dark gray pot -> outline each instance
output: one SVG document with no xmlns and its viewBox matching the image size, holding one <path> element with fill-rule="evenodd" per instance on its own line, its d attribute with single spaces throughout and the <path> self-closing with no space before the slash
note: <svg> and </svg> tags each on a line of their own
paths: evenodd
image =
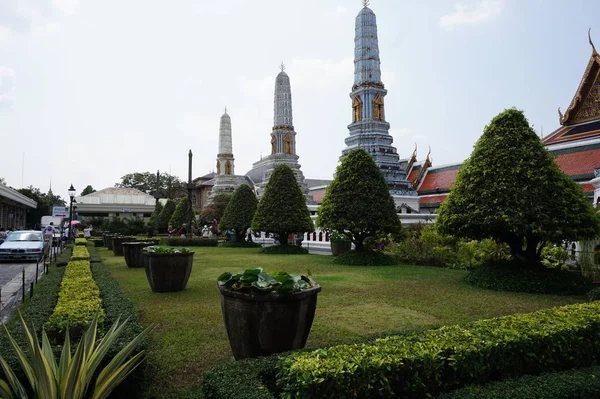
<svg viewBox="0 0 600 399">
<path fill-rule="evenodd" d="M 184 290 L 191 274 L 194 252 L 175 254 L 162 254 L 143 252 L 142 255 L 147 278 L 153 292 L 174 292 Z"/>
<path fill-rule="evenodd" d="M 123 242 L 122 244 L 123 254 L 125 258 L 126 263 L 128 268 L 139 268 L 144 267 L 142 255 L 142 249 L 145 247 L 154 245 L 154 242 L 143 242 L 137 241 L 131 242 Z"/>
<path fill-rule="evenodd" d="M 221 294 L 221 304 L 223 316 L 234 358 L 239 359 L 262 356 L 303 348 L 306 343 L 313 321 L 317 302 L 317 295 L 321 290 L 321 286 L 310 280 L 313 289 L 287 295 L 270 294 L 264 295 L 234 291 L 222 286 L 218 287 Z"/>
</svg>

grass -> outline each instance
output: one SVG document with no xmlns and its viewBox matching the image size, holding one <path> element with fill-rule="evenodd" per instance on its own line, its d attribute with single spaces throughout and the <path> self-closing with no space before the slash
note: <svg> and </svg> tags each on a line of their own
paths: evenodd
<svg viewBox="0 0 600 399">
<path fill-rule="evenodd" d="M 544 308 L 585 301 L 586 297 L 571 297 L 491 291 L 473 287 L 464 281 L 465 271 L 419 266 L 398 265 L 394 266 L 343 266 L 333 264 L 333 257 L 317 255 L 266 255 L 253 248 L 196 247 L 193 268 L 186 290 L 176 293 L 153 293 L 150 289 L 143 269 L 127 268 L 123 257 L 116 257 L 105 248 L 98 248 L 100 255 L 125 292 L 132 300 L 139 311 L 142 325 L 157 324 L 149 344 L 148 365 L 151 376 L 146 397 L 160 398 L 198 396 L 203 371 L 215 365 L 231 360 L 232 356 L 221 313 L 219 294 L 215 279 L 224 271 L 237 272 L 249 267 L 262 266 L 268 271 L 280 270 L 301 274 L 310 274 L 323 288 L 319 295 L 316 316 L 306 347 L 311 348 L 351 342 L 413 329 L 422 329 L 515 313 L 525 313 Z"/>
</svg>

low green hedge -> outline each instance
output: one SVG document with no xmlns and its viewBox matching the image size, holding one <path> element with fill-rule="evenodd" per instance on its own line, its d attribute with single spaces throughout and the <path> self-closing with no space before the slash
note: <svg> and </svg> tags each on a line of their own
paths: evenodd
<svg viewBox="0 0 600 399">
<path fill-rule="evenodd" d="M 218 240 L 214 239 L 202 238 L 181 238 L 171 237 L 173 238 L 165 237 L 160 238 L 160 245 L 177 246 L 205 246 L 216 247 L 218 244 Z"/>
<path fill-rule="evenodd" d="M 263 246 L 260 243 L 243 241 L 225 241 L 227 242 L 220 243 L 219 246 L 231 248 L 259 248 Z"/>
<path fill-rule="evenodd" d="M 104 316 L 104 312 L 102 308 L 102 301 L 100 297 L 100 291 L 92 276 L 89 260 L 77 260 L 68 262 L 61 284 L 58 301 L 51 316 L 44 326 L 49 336 L 54 340 L 62 341 L 66 329 L 69 328 L 70 335 L 75 339 L 81 336 L 95 315 L 99 310 L 99 326 L 103 326 Z"/>
<path fill-rule="evenodd" d="M 58 294 L 65 269 L 63 266 L 59 268 L 52 264 L 48 267 L 48 273 L 43 275 L 34 289 L 34 294 L 32 298 L 27 297 L 25 303 L 21 304 L 18 310 L 31 328 L 32 324 L 38 338 L 41 334 L 42 326 L 46 323 L 53 311 L 58 299 Z M 0 354 L 23 381 L 25 377 L 22 371 L 19 361 L 10 344 L 6 335 L 4 328 L 0 328 Z M 18 314 L 14 313 L 11 318 L 5 325 L 13 338 L 19 343 L 22 348 L 26 347 L 26 340 L 19 319 Z M 0 367 L 0 379 L 6 379 L 2 370 Z"/>
<path fill-rule="evenodd" d="M 259 252 L 266 254 L 292 254 L 290 255 L 297 254 L 307 254 L 309 253 L 307 249 L 303 247 L 292 245 L 275 245 L 273 246 L 269 246 L 261 248 Z"/>
<path fill-rule="evenodd" d="M 90 259 L 90 255 L 87 246 L 77 245 L 73 248 L 71 259 L 72 261 L 83 260 L 88 260 Z"/>
<path fill-rule="evenodd" d="M 336 264 L 356 266 L 380 266 L 395 265 L 396 263 L 393 257 L 380 252 L 368 250 L 358 251 L 353 250 L 336 257 L 333 262 Z"/>
<path fill-rule="evenodd" d="M 590 365 L 600 360 L 600 301 L 543 310 L 528 314 L 520 314 L 479 321 L 464 325 L 448 326 L 402 337 L 394 336 L 377 340 L 369 344 L 343 345 L 302 353 L 296 353 L 287 358 L 283 359 L 278 378 L 278 386 L 289 396 L 306 398 L 310 397 L 331 398 L 378 397 L 420 398 L 438 395 L 470 383 L 478 383 L 525 374 L 537 374 L 550 371 Z"/>
<path fill-rule="evenodd" d="M 129 319 L 121 334 L 109 350 L 105 359 L 112 359 L 117 353 L 140 333 L 143 331 L 143 327 L 139 324 L 137 312 L 132 302 L 121 289 L 118 283 L 112 276 L 108 268 L 101 262 L 93 265 L 92 271 L 93 277 L 100 290 L 100 295 L 105 314 L 105 325 L 110 327 L 120 315 L 121 320 Z M 113 396 L 117 398 L 130 398 L 139 397 L 139 394 L 143 389 L 146 376 L 147 366 L 145 361 L 141 366 L 134 370 L 132 374 L 113 392 Z M 137 349 L 137 351 L 146 349 L 147 345 L 145 340 Z M 95 249 L 91 249 L 91 257 L 97 256 Z"/>
<path fill-rule="evenodd" d="M 441 395 L 438 399 L 558 399 L 595 399 L 600 397 L 600 366 L 571 370 L 554 373 L 548 373 L 537 376 L 528 375 L 517 378 L 481 385 L 474 385 Z"/>
<path fill-rule="evenodd" d="M 586 295 L 593 287 L 592 282 L 583 276 L 581 274 L 557 269 L 550 269 L 544 268 L 540 270 L 531 270 L 516 262 L 506 262 L 504 263 L 483 265 L 469 273 L 467 280 L 470 284 L 482 288 L 504 291 L 522 292 L 548 294 L 565 295 Z"/>
<path fill-rule="evenodd" d="M 85 238 L 75 238 L 75 246 L 85 246 L 87 243 L 87 239 Z"/>
<path fill-rule="evenodd" d="M 66 266 L 70 260 L 72 253 L 73 249 L 73 245 L 67 245 L 63 250 L 56 258 L 55 262 L 56 266 L 61 267 Z"/>
</svg>

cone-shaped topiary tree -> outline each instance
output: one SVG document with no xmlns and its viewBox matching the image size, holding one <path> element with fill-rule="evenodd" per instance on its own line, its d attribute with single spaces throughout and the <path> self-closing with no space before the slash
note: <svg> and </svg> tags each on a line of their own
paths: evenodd
<svg viewBox="0 0 600 399">
<path fill-rule="evenodd" d="M 220 223 L 220 228 L 222 231 L 228 229 L 235 231 L 236 241 L 243 241 L 247 230 L 251 226 L 253 218 L 257 208 L 258 202 L 256 196 L 250 187 L 245 184 L 241 184 L 234 192 L 226 208 Z"/>
<path fill-rule="evenodd" d="M 277 234 L 281 245 L 287 245 L 287 238 L 289 233 L 299 233 L 310 232 L 314 230 L 314 226 L 310 217 L 310 213 L 306 205 L 306 199 L 303 194 L 291 168 L 285 164 L 281 164 L 276 166 L 266 186 L 264 194 L 260 201 L 252 222 L 252 230 L 268 232 Z"/>
<path fill-rule="evenodd" d="M 174 200 L 168 199 L 159 215 L 159 231 L 164 232 L 166 231 L 169 225 L 170 220 L 176 208 L 176 204 Z"/>
<path fill-rule="evenodd" d="M 459 171 L 454 187 L 440 209 L 437 225 L 441 232 L 474 239 L 491 238 L 508 244 L 514 257 L 533 269 L 540 267 L 540 255 L 545 243 L 592 238 L 600 233 L 600 218 L 585 197 L 580 186 L 561 171 L 530 126 L 522 111 L 509 109 L 494 117 L 476 144 L 470 157 Z"/>
<path fill-rule="evenodd" d="M 231 198 L 232 194 L 228 193 L 222 193 L 215 195 L 211 202 L 206 206 L 203 209 L 200 215 L 200 219 L 202 223 L 211 223 L 215 220 L 219 221 L 222 217 L 227 206 Z"/>
<path fill-rule="evenodd" d="M 334 180 L 329 184 L 321 205 L 317 219 L 317 225 L 330 232 L 336 232 L 353 242 L 357 251 L 363 250 L 363 241 L 368 237 L 375 236 L 377 232 L 381 232 L 397 234 L 401 231 L 401 224 L 397 214 L 394 201 L 390 193 L 384 177 L 374 160 L 364 149 L 355 149 L 342 159 L 341 163 L 337 168 Z"/>
<path fill-rule="evenodd" d="M 172 228 L 178 229 L 185 223 L 187 223 L 189 204 L 188 197 L 183 197 L 179 199 L 179 200 L 171 218 L 168 224 L 174 227 Z"/>
<path fill-rule="evenodd" d="M 159 200 L 157 208 L 152 213 L 149 220 L 148 225 L 153 226 L 154 226 L 154 220 L 156 216 L 157 213 L 160 221 L 160 214 L 163 208 L 163 206 L 161 202 Z M 160 230 L 160 225 L 159 228 Z"/>
</svg>

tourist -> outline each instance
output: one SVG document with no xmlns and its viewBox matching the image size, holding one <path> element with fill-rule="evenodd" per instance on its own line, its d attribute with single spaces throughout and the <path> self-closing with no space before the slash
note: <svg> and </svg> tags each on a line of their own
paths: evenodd
<svg viewBox="0 0 600 399">
<path fill-rule="evenodd" d="M 171 226 L 173 225 L 169 225 L 167 231 L 168 235 L 170 238 L 174 236 L 173 235 L 175 231 L 173 227 Z"/>
<path fill-rule="evenodd" d="M 56 230 L 53 224 L 53 222 L 50 222 L 43 230 L 43 234 L 46 241 L 48 241 L 52 240 L 53 235 L 56 233 Z"/>
<path fill-rule="evenodd" d="M 179 230 L 178 229 L 177 236 L 181 238 L 185 238 L 186 236 L 186 232 L 187 230 L 186 225 L 184 222 Z"/>
<path fill-rule="evenodd" d="M 90 224 L 87 228 L 84 228 L 84 238 L 89 238 L 91 237 L 91 233 L 92 227 Z"/>
<path fill-rule="evenodd" d="M 247 236 L 247 242 L 253 242 L 252 235 L 252 231 L 250 227 L 249 227 L 246 232 Z"/>
</svg>

